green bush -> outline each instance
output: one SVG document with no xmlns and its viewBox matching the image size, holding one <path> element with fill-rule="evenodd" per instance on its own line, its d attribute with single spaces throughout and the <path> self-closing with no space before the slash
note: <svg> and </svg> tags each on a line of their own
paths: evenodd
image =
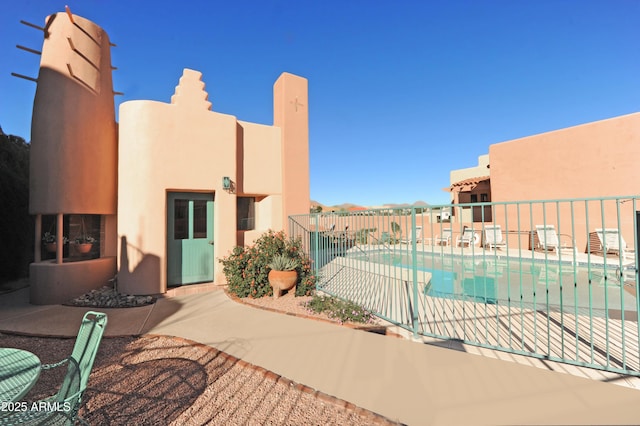
<svg viewBox="0 0 640 426">
<path fill-rule="evenodd" d="M 295 262 L 298 279 L 295 296 L 309 296 L 315 288 L 316 278 L 311 271 L 311 262 L 302 252 L 300 239 L 287 239 L 283 231 L 275 232 L 270 230 L 257 239 L 254 245 L 247 247 L 235 247 L 229 256 L 219 260 L 223 265 L 223 272 L 227 280 L 229 291 L 239 297 L 247 297 L 258 298 L 272 295 L 273 291 L 268 281 L 268 274 L 271 269 L 269 265 L 277 255 L 285 255 Z"/>
<path fill-rule="evenodd" d="M 347 322 L 364 323 L 373 323 L 374 317 L 372 313 L 354 302 L 342 300 L 331 296 L 314 295 L 312 299 L 304 303 L 304 307 L 313 313 L 326 313 L 330 318 L 338 320 L 341 323 Z"/>
</svg>

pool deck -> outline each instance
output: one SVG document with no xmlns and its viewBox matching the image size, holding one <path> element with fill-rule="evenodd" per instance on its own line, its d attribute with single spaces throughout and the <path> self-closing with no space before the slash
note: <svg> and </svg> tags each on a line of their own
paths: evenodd
<svg viewBox="0 0 640 426">
<path fill-rule="evenodd" d="M 125 309 L 106 309 L 109 319 L 106 335 L 139 334 L 156 334 L 182 337 L 211 346 L 308 387 L 380 414 L 402 424 L 417 425 L 640 424 L 640 391 L 609 383 L 605 380 L 594 380 L 465 352 L 462 346 L 453 351 L 434 344 L 422 344 L 403 339 L 379 335 L 336 325 L 257 309 L 232 301 L 221 289 L 198 294 L 188 294 L 160 299 L 154 306 Z M 34 306 L 28 304 L 28 291 L 23 290 L 0 296 L 0 330 L 54 336 L 75 336 L 81 317 L 89 309 L 65 306 Z"/>
<path fill-rule="evenodd" d="M 393 265 L 366 261 L 366 253 L 382 253 L 405 257 L 411 254 L 410 246 L 397 244 L 383 248 L 378 245 L 360 246 L 349 251 L 356 259 L 337 257 L 323 267 L 321 288 L 331 294 L 339 295 L 371 309 L 394 323 L 394 332 L 403 336 L 475 353 L 497 357 L 540 367 L 605 381 L 613 381 L 635 388 L 640 388 L 640 380 L 636 377 L 624 377 L 618 373 L 553 362 L 548 359 L 570 359 L 580 365 L 596 365 L 619 371 L 640 371 L 640 351 L 637 308 L 635 297 L 635 271 L 623 287 L 619 285 L 610 287 L 618 297 L 624 296 L 625 304 L 620 306 L 610 299 L 607 310 L 593 311 L 583 307 L 576 309 L 572 307 L 575 286 L 565 285 L 565 291 L 572 296 L 563 302 L 564 310 L 557 309 L 553 303 L 547 307 L 548 298 L 557 297 L 558 281 L 549 281 L 550 295 L 545 295 L 545 279 L 551 280 L 551 274 L 534 283 L 533 293 L 539 292 L 537 304 L 522 298 L 520 293 L 514 293 L 512 302 L 506 303 L 506 294 L 495 293 L 502 303 L 489 303 L 471 298 L 432 296 L 419 287 L 427 282 L 420 274 L 429 274 L 418 270 L 418 300 L 413 293 L 411 269 L 398 273 Z M 418 254 L 430 257 L 431 253 L 445 258 L 473 259 L 475 263 L 483 261 L 500 263 L 507 259 L 536 260 L 544 269 L 544 264 L 555 265 L 566 253 L 554 254 L 526 250 L 484 250 L 477 247 L 419 246 Z M 577 263 L 590 262 L 595 271 L 606 264 L 614 275 L 620 265 L 620 259 L 571 252 L 567 256 Z M 466 344 L 473 341 L 490 348 L 495 347 L 511 348 L 509 353 Z M 418 336 L 413 336 L 413 317 L 417 312 Z M 534 358 L 513 353 L 538 353 L 543 358 Z M 448 337 L 449 341 L 438 341 L 426 335 Z M 463 274 L 476 274 L 475 267 L 468 272 L 465 268 Z M 594 280 L 594 285 L 601 291 L 603 286 Z M 569 271 L 574 267 L 567 262 Z"/>
</svg>

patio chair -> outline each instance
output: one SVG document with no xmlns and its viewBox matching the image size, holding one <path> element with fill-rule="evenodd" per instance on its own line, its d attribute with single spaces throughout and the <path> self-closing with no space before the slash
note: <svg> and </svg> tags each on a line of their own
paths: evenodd
<svg viewBox="0 0 640 426">
<path fill-rule="evenodd" d="M 50 406 L 54 406 L 59 410 L 16 411 L 0 413 L 0 425 L 74 425 L 76 421 L 87 424 L 78 414 L 91 371 L 107 322 L 107 314 L 89 311 L 84 315 L 71 356 L 55 364 L 46 364 L 41 367 L 45 370 L 67 365 L 67 373 L 57 393 L 49 398 L 35 402 L 36 406 L 46 403 Z"/>
<path fill-rule="evenodd" d="M 484 227 L 484 237 L 483 244 L 485 248 L 494 249 L 506 247 L 506 243 L 504 242 L 501 227 L 500 225 L 489 225 Z"/>
<path fill-rule="evenodd" d="M 416 226 L 415 233 L 416 236 L 415 239 L 416 242 L 421 242 L 422 238 L 422 226 Z M 411 232 L 408 238 L 401 239 L 399 243 L 412 244 L 413 240 L 414 240 L 413 233 L 414 232 Z"/>
<path fill-rule="evenodd" d="M 537 247 L 542 250 L 547 251 L 553 250 L 558 253 L 560 246 L 560 242 L 557 234 L 554 225 L 536 225 L 536 233 L 538 238 Z"/>
<path fill-rule="evenodd" d="M 449 245 L 451 244 L 452 234 L 452 229 L 450 228 L 443 228 L 440 236 L 436 236 L 435 240 L 435 244 L 438 245 Z"/>
<path fill-rule="evenodd" d="M 479 235 L 475 232 L 473 228 L 465 228 L 462 235 L 458 236 L 456 239 L 456 246 L 462 247 L 467 246 L 471 247 L 472 245 L 476 245 L 479 241 Z"/>
<path fill-rule="evenodd" d="M 627 247 L 627 245 L 618 228 L 596 228 L 596 234 L 598 238 L 599 246 L 596 250 L 603 253 L 603 255 L 610 254 L 614 254 L 620 257 L 626 262 L 628 256 L 632 257 L 635 255 L 634 250 Z"/>
<path fill-rule="evenodd" d="M 382 232 L 381 231 L 380 237 L 378 241 L 381 244 L 388 244 L 392 241 L 390 233 L 386 231 Z"/>
</svg>

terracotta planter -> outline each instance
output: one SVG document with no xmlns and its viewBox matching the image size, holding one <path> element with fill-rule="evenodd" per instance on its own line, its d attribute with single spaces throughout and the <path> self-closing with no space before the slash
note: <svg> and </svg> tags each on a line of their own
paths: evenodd
<svg viewBox="0 0 640 426">
<path fill-rule="evenodd" d="M 281 292 L 286 290 L 290 290 L 296 286 L 297 280 L 297 273 L 295 270 L 291 271 L 281 271 L 271 270 L 268 275 L 269 282 L 273 289 L 273 296 L 275 300 L 280 296 Z"/>
<path fill-rule="evenodd" d="M 86 254 L 90 252 L 93 244 L 91 243 L 81 243 L 74 245 L 76 246 L 76 250 L 81 254 Z"/>
<path fill-rule="evenodd" d="M 48 251 L 46 252 L 55 253 L 57 250 L 57 243 L 55 242 L 51 243 L 46 243 L 45 245 L 45 249 Z"/>
</svg>

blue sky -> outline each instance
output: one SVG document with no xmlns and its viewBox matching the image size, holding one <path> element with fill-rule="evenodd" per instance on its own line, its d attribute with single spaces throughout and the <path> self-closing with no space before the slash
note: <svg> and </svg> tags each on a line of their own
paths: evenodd
<svg viewBox="0 0 640 426">
<path fill-rule="evenodd" d="M 0 124 L 5 132 L 30 139 L 30 122 L 35 83 L 11 77 L 11 71 L 36 77 L 40 58 L 15 48 L 17 43 L 40 50 L 42 34 L 19 23 L 20 19 L 42 25 L 47 14 L 65 10 L 63 6 L 103 27 L 117 46 L 112 51 L 115 90 L 126 94 L 116 97 L 116 105 L 136 98 L 169 102 L 184 67 L 201 71 L 214 110 L 245 120 L 272 125 L 272 85 L 283 71 L 306 77 L 309 81 L 310 153 L 311 198 L 326 204 L 353 203 L 365 205 L 426 201 L 432 204 L 448 203 L 449 170 L 474 166 L 490 144 L 640 111 L 640 0 L 571 0 L 411 1 L 341 0 L 253 1 L 69 0 L 60 3 L 50 0 L 5 1 L 0 18 Z"/>
</svg>

